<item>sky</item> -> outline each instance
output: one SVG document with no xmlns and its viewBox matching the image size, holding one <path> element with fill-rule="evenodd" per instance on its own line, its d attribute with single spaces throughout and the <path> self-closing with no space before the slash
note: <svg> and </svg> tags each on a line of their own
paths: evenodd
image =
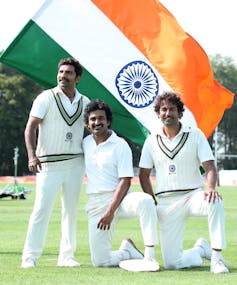
<svg viewBox="0 0 237 285">
<path fill-rule="evenodd" d="M 235 30 L 237 26 L 236 7 L 236 0 L 201 0 L 197 1 L 193 0 L 159 0 L 175 17 L 184 30 L 190 34 L 202 47 L 207 54 L 208 55 L 213 55 L 218 53 L 224 56 L 232 57 L 235 63 L 237 63 L 237 39 Z M 28 21 L 35 13 L 44 2 L 46 0 L 0 0 L 0 51 L 6 48 Z"/>
</svg>

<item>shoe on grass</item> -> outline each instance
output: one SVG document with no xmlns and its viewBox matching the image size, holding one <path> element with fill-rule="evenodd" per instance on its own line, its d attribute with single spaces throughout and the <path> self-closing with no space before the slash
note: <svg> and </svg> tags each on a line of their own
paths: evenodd
<svg viewBox="0 0 237 285">
<path fill-rule="evenodd" d="M 21 268 L 28 269 L 28 268 L 32 268 L 36 267 L 35 261 L 32 259 L 28 258 L 28 259 L 22 261 Z"/>
<path fill-rule="evenodd" d="M 216 274 L 225 273 L 229 273 L 229 271 L 224 262 L 223 259 L 219 259 L 215 260 L 212 260 L 211 263 L 210 271 Z"/>
<path fill-rule="evenodd" d="M 195 247 L 199 247 L 203 250 L 203 254 L 200 256 L 203 258 L 207 258 L 205 259 L 211 260 L 212 252 L 212 250 L 210 246 L 206 240 L 202 238 L 199 238 L 196 242 L 194 246 Z"/>
<path fill-rule="evenodd" d="M 57 266 L 62 267 L 79 267 L 80 265 L 77 261 L 72 258 L 68 259 L 62 260 L 58 260 Z"/>
<path fill-rule="evenodd" d="M 132 240 L 128 238 L 125 238 L 121 243 L 119 250 L 124 250 L 128 252 L 130 257 L 130 259 L 143 259 L 144 257 L 144 256 L 137 248 Z"/>
</svg>

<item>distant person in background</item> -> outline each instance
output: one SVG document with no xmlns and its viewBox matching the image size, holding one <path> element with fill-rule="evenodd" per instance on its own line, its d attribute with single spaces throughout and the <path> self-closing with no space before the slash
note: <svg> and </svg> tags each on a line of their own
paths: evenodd
<svg viewBox="0 0 237 285">
<path fill-rule="evenodd" d="M 61 200 L 62 204 L 61 239 L 60 250 L 58 260 L 58 266 L 73 267 L 79 266 L 79 264 L 74 258 L 74 253 L 76 249 L 76 236 L 77 210 L 79 195 L 84 176 L 84 160 L 82 148 L 82 140 L 84 131 L 83 112 L 86 105 L 90 100 L 76 90 L 76 85 L 80 80 L 82 73 L 82 67 L 78 61 L 72 58 L 61 59 L 58 65 L 58 71 L 57 78 L 58 86 L 52 89 L 42 92 L 34 101 L 26 127 L 25 132 L 25 141 L 29 160 L 28 163 L 29 171 L 37 173 L 35 203 L 30 219 L 26 238 L 22 256 L 21 268 L 32 268 L 36 266 L 37 259 L 41 256 L 45 239 L 50 216 L 57 194 L 62 190 Z M 36 130 L 39 129 L 38 139 L 36 148 Z"/>
<path fill-rule="evenodd" d="M 184 109 L 184 104 L 176 94 L 172 92 L 167 92 L 155 98 L 154 105 L 154 109 L 163 124 L 158 132 L 150 135 L 146 140 L 143 147 L 139 165 L 140 169 L 139 177 L 143 191 L 150 194 L 154 199 L 158 198 L 157 210 L 160 229 L 160 244 L 165 268 L 170 269 L 177 269 L 197 266 L 201 266 L 204 258 L 211 259 L 211 272 L 216 273 L 227 273 L 228 271 L 220 251 L 226 246 L 225 233 L 225 217 L 222 199 L 216 188 L 217 180 L 217 171 L 214 164 L 214 158 L 208 142 L 203 133 L 198 129 L 192 130 L 180 122 Z M 203 238 L 199 238 L 192 249 L 187 250 L 183 250 L 183 245 L 185 225 L 187 219 L 192 216 L 208 216 L 208 221 L 210 238 L 212 250 L 209 245 Z M 156 174 L 156 186 L 154 195 L 150 179 L 151 170 L 155 166 Z M 200 164 L 206 172 L 206 185 L 205 187 L 204 179 L 200 172 Z"/>
<path fill-rule="evenodd" d="M 143 260 L 133 267 L 132 270 L 143 271 L 155 271 L 159 270 L 159 265 L 155 258 L 154 247 L 157 243 L 157 221 L 156 208 L 153 200 L 151 196 L 142 192 L 129 192 L 131 181 L 133 174 L 132 153 L 130 148 L 126 141 L 118 136 L 111 129 L 112 117 L 112 113 L 109 106 L 101 100 L 93 100 L 87 105 L 84 115 L 85 124 L 91 134 L 84 138 L 83 143 L 85 158 L 86 172 L 88 179 L 86 190 L 89 199 L 86 208 L 88 216 L 89 242 L 92 262 L 94 266 L 103 267 L 118 266 L 122 260 L 140 259 Z M 131 219 L 133 218 L 139 219 L 145 246 L 144 258 L 142 253 L 137 249 L 132 240 L 127 238 L 123 240 L 119 249 L 112 252 L 112 243 L 115 226 L 120 219 Z M 127 269 L 126 266 L 121 268 Z"/>
</svg>

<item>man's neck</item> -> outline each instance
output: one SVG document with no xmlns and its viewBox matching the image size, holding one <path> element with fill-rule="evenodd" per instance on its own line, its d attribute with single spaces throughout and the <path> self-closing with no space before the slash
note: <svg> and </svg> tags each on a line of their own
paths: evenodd
<svg viewBox="0 0 237 285">
<path fill-rule="evenodd" d="M 98 145 L 104 142 L 111 136 L 112 132 L 111 130 L 107 130 L 107 132 L 105 134 L 97 136 L 98 135 L 93 135 L 93 137 L 97 145 Z"/>
<path fill-rule="evenodd" d="M 165 135 L 166 135 L 168 139 L 173 139 L 179 132 L 181 128 L 181 124 L 179 123 L 178 125 L 172 126 L 163 126 L 163 131 Z"/>
<path fill-rule="evenodd" d="M 72 89 L 62 89 L 63 92 L 70 100 L 72 102 L 75 96 L 75 89 L 74 88 Z"/>
</svg>

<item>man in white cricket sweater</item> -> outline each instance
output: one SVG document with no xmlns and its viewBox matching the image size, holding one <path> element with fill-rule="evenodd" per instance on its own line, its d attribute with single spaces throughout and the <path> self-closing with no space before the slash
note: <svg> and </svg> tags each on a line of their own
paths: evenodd
<svg viewBox="0 0 237 285">
<path fill-rule="evenodd" d="M 79 196 L 85 172 L 82 145 L 84 130 L 83 114 L 85 106 L 89 103 L 89 99 L 77 91 L 76 85 L 80 80 L 82 73 L 82 67 L 78 61 L 72 58 L 61 59 L 58 65 L 57 87 L 45 91 L 38 95 L 33 104 L 25 131 L 25 142 L 28 155 L 28 167 L 30 171 L 36 173 L 36 194 L 34 207 L 30 218 L 22 258 L 21 268 L 32 268 L 36 266 L 36 262 L 42 253 L 48 225 L 53 206 L 58 193 L 62 189 L 61 196 L 62 209 L 61 228 L 61 240 L 57 266 L 74 267 L 81 265 L 74 258 L 74 253 L 76 249 L 76 237 L 77 209 Z M 35 134 L 38 128 L 38 138 Z"/>
<path fill-rule="evenodd" d="M 160 229 L 160 244 L 165 268 L 170 269 L 177 269 L 191 267 L 201 266 L 204 258 L 211 260 L 211 272 L 216 273 L 227 273 L 228 269 L 224 263 L 221 251 L 226 245 L 225 234 L 225 219 L 223 203 L 220 195 L 216 189 L 217 179 L 217 174 L 214 162 L 214 158 L 208 142 L 201 130 L 197 129 L 191 129 L 180 122 L 182 116 L 184 111 L 184 105 L 180 98 L 173 92 L 166 92 L 157 97 L 154 102 L 154 109 L 162 123 L 162 125 L 157 132 L 150 135 L 146 140 L 143 147 L 139 165 L 140 169 L 139 177 L 143 191 L 150 194 L 154 199 L 158 198 L 157 210 Z M 183 243 L 185 226 L 187 219 L 192 216 L 208 216 L 209 232 L 212 250 L 209 245 L 203 238 L 199 238 L 192 249 L 187 250 L 183 250 Z M 156 170 L 156 186 L 154 195 L 150 179 L 151 170 L 154 166 Z M 200 171 L 200 166 L 203 167 L 206 173 L 206 185 Z"/>
</svg>

